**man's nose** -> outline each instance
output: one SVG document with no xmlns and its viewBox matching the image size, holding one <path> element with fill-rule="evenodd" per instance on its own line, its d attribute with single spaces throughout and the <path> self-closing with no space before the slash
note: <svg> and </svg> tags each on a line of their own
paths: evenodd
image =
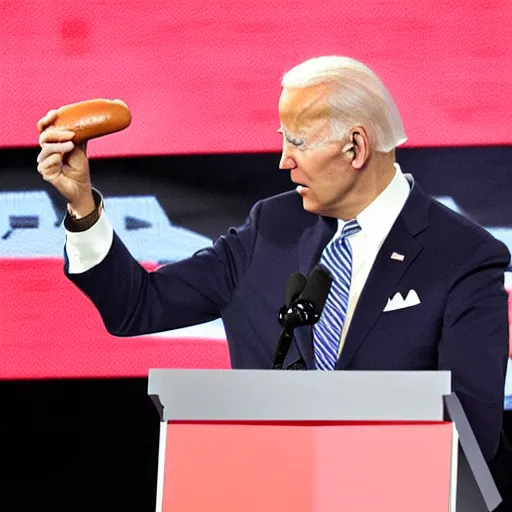
<svg viewBox="0 0 512 512">
<path fill-rule="evenodd" d="M 279 168 L 285 170 L 290 170 L 296 167 L 296 164 L 293 158 L 284 150 L 283 150 L 279 164 Z"/>
</svg>

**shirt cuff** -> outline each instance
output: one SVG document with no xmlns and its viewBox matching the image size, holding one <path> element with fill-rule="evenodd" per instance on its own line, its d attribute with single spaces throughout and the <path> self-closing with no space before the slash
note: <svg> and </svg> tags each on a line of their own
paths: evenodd
<svg viewBox="0 0 512 512">
<path fill-rule="evenodd" d="M 90 227 L 86 230 L 73 232 L 66 229 L 66 242 L 65 249 L 68 261 L 68 266 L 67 270 L 69 274 L 77 274 L 85 272 L 89 270 L 103 261 L 109 252 L 113 242 L 114 230 L 103 210 L 102 210 L 97 221 Z"/>
</svg>

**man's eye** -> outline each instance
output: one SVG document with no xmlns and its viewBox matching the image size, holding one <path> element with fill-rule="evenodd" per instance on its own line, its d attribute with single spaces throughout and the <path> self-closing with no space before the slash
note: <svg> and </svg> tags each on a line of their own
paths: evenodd
<svg viewBox="0 0 512 512">
<path fill-rule="evenodd" d="M 287 141 L 293 145 L 299 148 L 300 147 L 304 146 L 304 141 L 299 140 L 295 139 L 287 138 Z"/>
</svg>

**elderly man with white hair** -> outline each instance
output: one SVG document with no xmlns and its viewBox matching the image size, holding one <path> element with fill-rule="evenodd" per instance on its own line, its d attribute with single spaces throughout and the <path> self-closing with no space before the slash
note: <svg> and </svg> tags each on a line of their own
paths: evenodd
<svg viewBox="0 0 512 512">
<path fill-rule="evenodd" d="M 505 373 L 508 350 L 507 295 L 502 281 L 511 256 L 505 246 L 484 230 L 428 197 L 411 175 L 403 173 L 395 159 L 395 148 L 406 140 L 398 108 L 380 79 L 362 63 L 346 57 L 320 57 L 303 62 L 284 75 L 278 107 L 283 144 L 280 168 L 288 172 L 297 189 L 256 203 L 243 226 L 233 229 L 190 258 L 147 272 L 130 254 L 113 230 L 102 204 L 101 194 L 92 188 L 85 148 L 71 143 L 73 133 L 53 128 L 54 113 L 43 117 L 38 170 L 67 199 L 69 212 L 66 218 L 66 275 L 93 301 L 110 333 L 122 337 L 169 330 L 223 318 L 233 368 L 271 368 L 280 329 L 276 314 L 283 302 L 288 276 L 298 271 L 308 275 L 319 262 L 328 269 L 334 280 L 318 323 L 298 328 L 284 362 L 284 368 L 315 370 L 452 370 L 453 386 L 463 405 L 485 457 L 490 460 L 497 452 L 502 425 Z"/>
</svg>

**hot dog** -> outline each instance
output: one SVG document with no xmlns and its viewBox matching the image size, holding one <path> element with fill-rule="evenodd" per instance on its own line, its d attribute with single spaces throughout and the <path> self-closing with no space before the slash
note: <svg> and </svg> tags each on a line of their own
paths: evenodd
<svg viewBox="0 0 512 512">
<path fill-rule="evenodd" d="M 127 105 L 122 100 L 92 99 L 63 106 L 57 109 L 57 117 L 53 124 L 54 126 L 76 132 L 72 142 L 78 143 L 120 131 L 128 127 L 131 122 L 131 114 Z"/>
</svg>

